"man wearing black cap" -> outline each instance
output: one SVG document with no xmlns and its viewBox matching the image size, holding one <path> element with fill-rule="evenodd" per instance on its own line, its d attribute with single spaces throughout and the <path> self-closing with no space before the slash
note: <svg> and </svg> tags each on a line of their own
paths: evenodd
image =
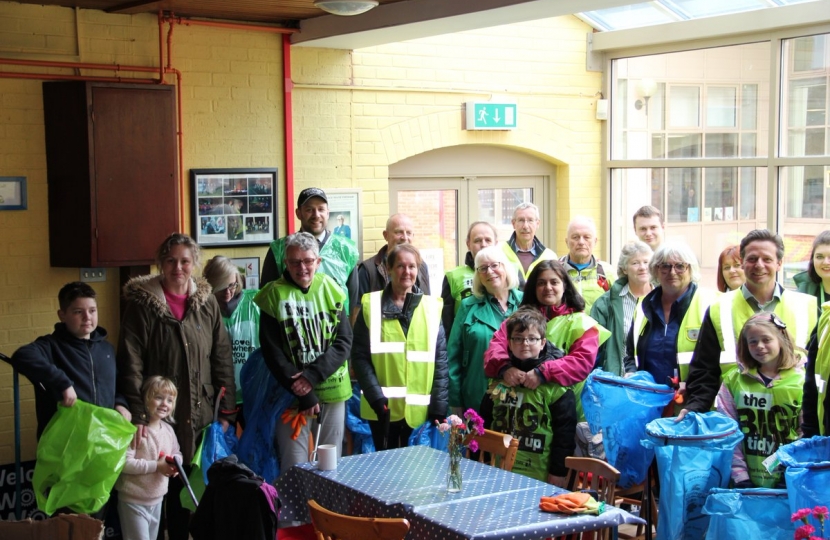
<svg viewBox="0 0 830 540">
<path fill-rule="evenodd" d="M 358 292 L 357 274 L 354 270 L 359 258 L 359 253 L 354 242 L 344 237 L 335 235 L 327 230 L 329 212 L 326 193 L 321 189 L 313 187 L 304 189 L 298 196 L 295 214 L 301 223 L 300 232 L 307 232 L 316 238 L 320 247 L 319 255 L 322 260 L 318 270 L 332 278 L 342 287 L 347 296 L 345 313 L 349 313 L 350 307 L 359 303 Z M 267 283 L 278 279 L 285 271 L 285 236 L 272 242 L 264 261 L 260 285 L 260 289 Z"/>
</svg>

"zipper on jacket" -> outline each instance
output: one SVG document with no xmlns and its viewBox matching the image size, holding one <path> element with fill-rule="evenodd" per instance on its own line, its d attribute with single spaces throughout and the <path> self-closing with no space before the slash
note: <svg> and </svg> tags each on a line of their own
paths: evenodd
<svg viewBox="0 0 830 540">
<path fill-rule="evenodd" d="M 93 356 L 91 353 L 92 342 L 90 341 L 87 345 L 87 350 L 89 357 L 91 369 L 92 377 L 93 396 L 95 405 L 99 405 L 97 397 L 97 387 L 95 375 L 95 369 Z"/>
</svg>

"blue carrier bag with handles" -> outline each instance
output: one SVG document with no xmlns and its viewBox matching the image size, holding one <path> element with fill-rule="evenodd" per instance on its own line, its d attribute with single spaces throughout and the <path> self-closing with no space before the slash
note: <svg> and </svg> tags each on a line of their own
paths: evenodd
<svg viewBox="0 0 830 540">
<path fill-rule="evenodd" d="M 628 379 L 600 370 L 589 373 L 581 396 L 584 412 L 592 434 L 602 433 L 606 460 L 621 472 L 618 487 L 627 488 L 644 482 L 648 468 L 654 457 L 654 449 L 639 443 L 645 436 L 646 425 L 651 421 L 660 417 L 663 410 L 674 396 L 674 390 L 665 385 L 655 383 L 649 372 L 640 371 Z"/>
<path fill-rule="evenodd" d="M 705 537 L 710 517 L 702 512 L 709 491 L 713 488 L 726 488 L 731 476 L 731 464 L 734 447 L 743 440 L 743 435 L 736 421 L 722 414 L 715 412 L 698 413 L 690 412 L 681 422 L 675 422 L 675 418 L 659 418 L 646 425 L 646 438 L 641 442 L 644 446 L 654 448 L 657 461 L 660 482 L 659 519 L 656 537 L 662 540 L 701 540 Z"/>
<path fill-rule="evenodd" d="M 790 504 L 790 510 L 792 514 L 800 509 L 830 505 L 830 437 L 824 436 L 816 436 L 808 439 L 801 439 L 780 447 L 777 451 L 777 456 L 780 463 L 786 467 L 785 478 Z"/>
<path fill-rule="evenodd" d="M 755 538 L 767 540 L 793 540 L 796 526 L 791 522 L 787 490 L 759 488 L 730 490 L 717 488 L 711 490 L 702 511 L 710 517 L 706 540 L 715 540 L 749 538 Z"/>
</svg>

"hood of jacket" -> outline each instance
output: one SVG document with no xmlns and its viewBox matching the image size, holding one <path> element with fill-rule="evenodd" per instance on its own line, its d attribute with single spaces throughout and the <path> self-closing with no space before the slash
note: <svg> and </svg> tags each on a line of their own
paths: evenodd
<svg viewBox="0 0 830 540">
<path fill-rule="evenodd" d="M 130 279 L 123 287 L 124 299 L 144 305 L 156 312 L 159 317 L 173 316 L 166 301 L 161 283 L 164 276 L 158 275 L 145 275 Z M 188 292 L 187 305 L 189 311 L 196 311 L 205 306 L 212 295 L 212 287 L 203 277 L 196 279 L 191 279 Z"/>
</svg>

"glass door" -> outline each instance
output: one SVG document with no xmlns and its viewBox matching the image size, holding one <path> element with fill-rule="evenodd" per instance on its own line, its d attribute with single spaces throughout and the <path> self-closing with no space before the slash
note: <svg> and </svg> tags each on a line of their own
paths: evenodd
<svg viewBox="0 0 830 540">
<path fill-rule="evenodd" d="M 439 296 L 444 273 L 462 263 L 466 252 L 466 235 L 469 224 L 475 221 L 486 221 L 495 225 L 500 242 L 508 240 L 513 231 L 511 220 L 514 207 L 523 202 L 533 202 L 539 206 L 545 220 L 553 222 L 552 211 L 549 218 L 539 201 L 547 200 L 543 197 L 544 177 L 540 176 L 508 177 L 420 178 L 390 179 L 390 214 L 403 213 L 412 219 L 415 229 L 414 244 L 420 251 L 430 270 L 431 294 Z"/>
</svg>

